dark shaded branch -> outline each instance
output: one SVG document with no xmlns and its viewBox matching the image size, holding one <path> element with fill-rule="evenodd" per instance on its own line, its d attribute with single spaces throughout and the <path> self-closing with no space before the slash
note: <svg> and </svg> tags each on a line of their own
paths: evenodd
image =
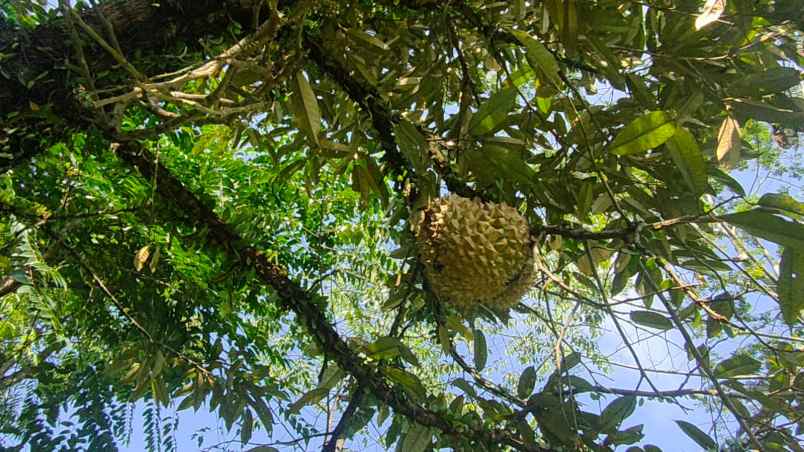
<svg viewBox="0 0 804 452">
<path fill-rule="evenodd" d="M 335 81 L 360 108 L 369 114 L 373 126 L 379 137 L 381 146 L 385 153 L 384 160 L 398 173 L 404 173 L 406 166 L 405 160 L 399 151 L 393 131 L 394 125 L 399 122 L 399 115 L 393 112 L 383 104 L 381 95 L 372 87 L 349 74 L 348 70 L 326 52 L 321 44 L 309 35 L 305 33 L 304 44 L 312 60 L 324 74 Z"/>
<path fill-rule="evenodd" d="M 379 136 L 381 145 L 386 154 L 384 160 L 398 174 L 404 174 L 410 166 L 400 152 L 397 143 L 394 133 L 394 126 L 399 123 L 401 118 L 398 113 L 392 111 L 383 101 L 379 92 L 365 81 L 358 79 L 357 75 L 352 73 L 337 60 L 326 52 L 322 44 L 314 37 L 306 33 L 304 37 L 304 44 L 310 58 L 318 67 L 321 72 L 331 79 L 371 118 L 372 126 Z M 448 165 L 437 165 L 437 170 L 451 192 L 467 197 L 477 196 L 476 192 L 453 175 Z"/>
<path fill-rule="evenodd" d="M 168 53 L 172 50 L 182 51 L 175 45 L 182 42 L 192 46 L 199 38 L 221 35 L 236 19 L 246 28 L 250 27 L 251 1 L 229 0 L 178 0 L 159 2 L 148 0 L 129 0 L 124 2 L 107 3 L 80 13 L 82 20 L 95 29 L 112 27 L 116 32 L 121 48 L 133 54 L 135 50 L 144 55 Z M 0 51 L 11 56 L 3 60 L 3 70 L 0 74 L 0 116 L 27 108 L 31 101 L 41 106 L 50 103 L 60 107 L 67 107 L 74 102 L 73 86 L 70 82 L 70 69 L 63 64 L 72 54 L 70 33 L 62 17 L 28 31 L 12 27 L 0 28 Z M 99 46 L 86 46 L 86 59 L 92 62 L 94 72 L 112 68 L 116 63 Z M 178 58 L 161 58 L 161 66 L 149 68 L 163 70 L 171 66 L 182 66 Z M 105 19 L 105 23 L 100 23 L 101 14 Z"/>
<path fill-rule="evenodd" d="M 273 289 L 281 306 L 293 312 L 321 349 L 345 371 L 354 377 L 358 385 L 363 386 L 376 397 L 413 422 L 438 429 L 450 436 L 469 438 L 490 445 L 504 444 L 524 451 L 541 451 L 545 449 L 526 444 L 510 433 L 499 429 L 465 427 L 461 429 L 437 413 L 420 405 L 409 397 L 404 389 L 388 382 L 378 369 L 365 362 L 340 336 L 324 314 L 323 300 L 306 291 L 297 283 L 289 278 L 287 270 L 273 262 L 260 251 L 250 246 L 208 206 L 203 203 L 146 150 L 136 143 L 123 143 L 117 150 L 121 158 L 138 169 L 145 179 L 151 180 L 155 177 L 159 181 L 158 194 L 182 206 L 189 219 L 204 224 L 213 240 L 227 251 L 230 257 L 252 267 L 260 281 Z"/>
<path fill-rule="evenodd" d="M 363 386 L 358 386 L 354 392 L 349 403 L 343 413 L 338 423 L 332 432 L 331 436 L 327 442 L 322 448 L 322 452 L 335 452 L 339 450 L 339 442 L 341 437 L 344 433 L 352 417 L 361 403 L 365 393 Z"/>
<path fill-rule="evenodd" d="M 7 276 L 2 279 L 2 283 L 0 283 L 0 298 L 11 293 L 16 292 L 22 284 L 17 281 L 17 280 L 10 276 Z"/>
<path fill-rule="evenodd" d="M 22 163 L 46 149 L 48 145 L 71 131 L 91 129 L 93 116 L 83 109 L 78 94 L 81 82 L 76 80 L 69 63 L 73 51 L 69 31 L 62 17 L 28 31 L 0 23 L 0 54 L 5 54 L 0 73 L 0 128 L 0 153 L 10 154 L 10 158 L 0 157 L 0 174 Z M 160 2 L 149 0 L 130 0 L 123 2 L 107 3 L 81 12 L 80 17 L 94 29 L 113 28 L 119 39 L 119 46 L 130 53 L 138 52 L 138 60 L 150 62 L 141 69 L 150 73 L 170 71 L 186 65 L 186 61 L 168 55 L 198 48 L 202 38 L 223 35 L 233 22 L 241 23 L 244 32 L 249 32 L 251 25 L 252 0 L 176 0 Z M 101 47 L 87 45 L 84 49 L 86 59 L 92 62 L 92 70 L 96 72 L 109 71 L 112 81 L 121 70 L 115 67 L 116 62 Z M 181 48 L 176 44 L 185 44 L 185 49 Z M 161 58 L 148 58 L 157 54 Z"/>
</svg>

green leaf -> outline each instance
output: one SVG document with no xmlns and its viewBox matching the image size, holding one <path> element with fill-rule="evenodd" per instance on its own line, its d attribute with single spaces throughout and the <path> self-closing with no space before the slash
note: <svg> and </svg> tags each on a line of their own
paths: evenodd
<svg viewBox="0 0 804 452">
<path fill-rule="evenodd" d="M 534 70 L 528 65 L 523 65 L 511 74 L 509 79 L 514 86 L 518 88 L 521 88 L 529 82 L 533 81 L 535 77 Z"/>
<path fill-rule="evenodd" d="M 704 432 L 694 425 L 688 422 L 680 420 L 674 420 L 677 424 L 684 432 L 699 445 L 706 450 L 717 450 L 717 443 Z"/>
<path fill-rule="evenodd" d="M 782 253 L 778 286 L 779 303 L 784 320 L 788 325 L 792 326 L 799 323 L 799 317 L 804 307 L 804 251 L 793 249 L 787 246 Z"/>
<path fill-rule="evenodd" d="M 391 48 L 384 42 L 376 37 L 371 35 L 364 31 L 357 29 L 348 29 L 347 33 L 358 40 L 377 48 L 382 51 L 387 51 Z"/>
<path fill-rule="evenodd" d="M 532 37 L 524 31 L 512 30 L 511 32 L 527 50 L 526 57 L 529 63 L 533 68 L 542 72 L 550 83 L 557 87 L 561 86 L 561 79 L 559 75 L 560 69 L 557 61 L 553 55 L 539 40 Z"/>
<path fill-rule="evenodd" d="M 462 390 L 463 392 L 472 397 L 476 397 L 477 395 L 475 390 L 473 386 L 469 382 L 462 378 L 457 378 L 451 383 L 456 387 Z"/>
<path fill-rule="evenodd" d="M 499 145 L 485 144 L 482 148 L 469 151 L 463 155 L 463 161 L 474 177 L 483 185 L 494 185 L 499 179 L 510 180 L 523 188 L 531 187 L 534 182 L 538 180 L 536 172 L 523 160 L 520 152 Z"/>
<path fill-rule="evenodd" d="M 519 378 L 517 388 L 517 394 L 520 399 L 525 399 L 531 395 L 534 389 L 537 376 L 535 368 L 532 366 L 528 366 L 522 373 Z"/>
<path fill-rule="evenodd" d="M 669 152 L 672 159 L 682 174 L 683 178 L 694 194 L 699 195 L 703 194 L 708 187 L 707 180 L 706 162 L 695 138 L 687 129 L 682 128 L 678 128 L 675 133 L 665 144 Z"/>
<path fill-rule="evenodd" d="M 511 87 L 506 87 L 495 93 L 485 102 L 481 105 L 479 109 L 472 117 L 469 126 L 469 133 L 474 136 L 480 136 L 496 130 L 506 119 L 514 107 L 516 95 L 516 90 Z"/>
<path fill-rule="evenodd" d="M 606 407 L 601 414 L 601 430 L 605 432 L 616 429 L 625 419 L 633 413 L 636 407 L 636 397 L 632 396 L 624 396 L 615 400 Z"/>
<path fill-rule="evenodd" d="M 754 374 L 760 369 L 761 363 L 757 360 L 746 354 L 739 354 L 718 363 L 714 370 L 715 375 L 719 378 L 728 378 Z"/>
<path fill-rule="evenodd" d="M 291 102 L 294 113 L 297 117 L 298 124 L 312 142 L 318 145 L 321 125 L 321 116 L 317 100 L 308 80 L 303 71 L 296 73 L 294 91 L 291 97 Z"/>
<path fill-rule="evenodd" d="M 642 424 L 633 426 L 621 431 L 614 432 L 608 435 L 605 442 L 618 445 L 632 444 L 640 441 L 644 437 Z"/>
<path fill-rule="evenodd" d="M 394 133 L 401 151 L 407 160 L 411 162 L 416 173 L 421 174 L 426 171 L 427 151 L 427 144 L 425 138 L 413 124 L 403 118 L 394 128 Z"/>
<path fill-rule="evenodd" d="M 329 391 L 329 389 L 324 387 L 317 387 L 306 393 L 295 402 L 288 407 L 288 412 L 292 414 L 297 413 L 304 407 L 308 405 L 314 404 L 318 402 L 324 398 Z"/>
<path fill-rule="evenodd" d="M 376 359 L 389 359 L 400 355 L 400 349 L 402 345 L 400 340 L 396 338 L 386 336 L 378 339 L 367 347 L 366 351 L 369 357 Z"/>
<path fill-rule="evenodd" d="M 422 452 L 431 444 L 432 438 L 432 432 L 430 429 L 419 424 L 413 424 L 406 433 L 402 441 L 398 450 L 401 452 Z"/>
<path fill-rule="evenodd" d="M 273 447 L 269 446 L 258 446 L 247 450 L 246 452 L 279 452 L 279 450 Z"/>
<path fill-rule="evenodd" d="M 177 411 L 181 411 L 191 407 L 193 406 L 194 396 L 191 394 L 184 398 L 177 408 Z"/>
<path fill-rule="evenodd" d="M 252 404 L 259 418 L 260 422 L 265 430 L 270 436 L 273 426 L 273 415 L 271 411 L 263 397 L 259 396 L 256 396 L 252 398 L 253 403 Z"/>
<path fill-rule="evenodd" d="M 400 385 L 412 395 L 422 398 L 426 396 L 426 390 L 420 381 L 418 377 L 411 373 L 399 368 L 393 367 L 388 367 L 383 370 L 390 379 Z"/>
<path fill-rule="evenodd" d="M 577 352 L 574 352 L 562 358 L 560 366 L 560 371 L 565 372 L 571 369 L 577 365 L 581 363 L 581 354 Z"/>
<path fill-rule="evenodd" d="M 415 366 L 419 365 L 418 360 L 409 348 L 397 338 L 386 336 L 378 339 L 367 347 L 367 353 L 371 358 L 378 359 L 390 359 L 401 355 L 404 359 Z"/>
<path fill-rule="evenodd" d="M 798 201 L 790 195 L 783 193 L 767 193 L 760 198 L 758 202 L 759 205 L 765 207 L 773 208 L 799 215 L 804 215 L 804 203 Z"/>
<path fill-rule="evenodd" d="M 633 121 L 622 130 L 618 134 L 609 146 L 610 151 L 617 155 L 628 155 L 643 152 L 657 147 L 663 144 L 675 134 L 676 130 L 676 126 L 668 114 L 662 111 L 653 111 Z"/>
<path fill-rule="evenodd" d="M 734 213 L 721 216 L 720 218 L 736 226 L 757 237 L 800 251 L 804 252 L 804 226 L 800 223 L 786 220 L 776 215 L 772 212 L 762 209 L 755 209 L 749 211 Z"/>
<path fill-rule="evenodd" d="M 586 380 L 580 377 L 573 375 L 568 375 L 562 379 L 569 388 L 571 388 L 572 393 L 577 394 L 587 392 L 591 392 L 595 390 L 595 386 Z"/>
<path fill-rule="evenodd" d="M 241 428 L 240 435 L 241 443 L 246 444 L 250 441 L 253 431 L 254 420 L 250 409 L 245 409 L 243 415 L 241 422 Z"/>
<path fill-rule="evenodd" d="M 734 99 L 728 103 L 741 117 L 772 123 L 778 123 L 786 127 L 793 128 L 799 127 L 804 121 L 804 112 L 781 108 L 760 102 L 742 99 Z"/>
<path fill-rule="evenodd" d="M 739 182 L 735 179 L 722 170 L 718 168 L 713 166 L 709 166 L 707 170 L 710 176 L 723 184 L 730 189 L 736 194 L 740 196 L 745 197 L 746 195 L 745 191 Z"/>
<path fill-rule="evenodd" d="M 487 358 L 487 346 L 485 337 L 482 331 L 475 329 L 474 332 L 474 354 L 475 366 L 478 371 L 482 371 L 486 364 Z"/>
<path fill-rule="evenodd" d="M 318 387 L 320 388 L 331 389 L 335 387 L 339 382 L 341 382 L 346 374 L 340 367 L 334 364 L 330 363 L 328 367 L 324 371 L 321 377 Z"/>
<path fill-rule="evenodd" d="M 648 327 L 661 330 L 668 330 L 673 328 L 673 324 L 670 319 L 658 313 L 650 311 L 632 311 L 629 315 L 630 319 L 636 323 Z"/>
<path fill-rule="evenodd" d="M 785 91 L 801 82 L 801 76 L 797 69 L 790 67 L 778 67 L 768 69 L 742 77 L 731 86 L 727 88 L 727 92 L 733 96 L 745 96 L 754 97 L 781 92 Z"/>
</svg>

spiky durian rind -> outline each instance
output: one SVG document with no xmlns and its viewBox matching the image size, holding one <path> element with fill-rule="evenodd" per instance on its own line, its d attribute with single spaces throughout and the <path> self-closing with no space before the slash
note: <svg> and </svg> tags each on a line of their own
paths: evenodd
<svg viewBox="0 0 804 452">
<path fill-rule="evenodd" d="M 440 300 L 464 310 L 470 310 L 482 304 L 492 308 L 505 309 L 519 301 L 533 281 L 533 257 L 527 220 L 511 206 L 452 195 L 432 200 L 426 208 L 416 213 L 412 219 L 411 226 L 416 238 L 426 277 L 432 290 Z"/>
</svg>

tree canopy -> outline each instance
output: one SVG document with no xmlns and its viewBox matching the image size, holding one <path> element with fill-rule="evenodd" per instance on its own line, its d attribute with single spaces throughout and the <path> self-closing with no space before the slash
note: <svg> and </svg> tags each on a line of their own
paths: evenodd
<svg viewBox="0 0 804 452">
<path fill-rule="evenodd" d="M 0 446 L 8 450 L 114 450 L 130 442 L 132 418 L 142 413 L 148 450 L 176 450 L 177 411 L 207 409 L 236 436 L 218 450 L 385 449 L 657 451 L 638 420 L 645 399 L 708 411 L 713 421 L 705 425 L 681 418 L 667 424 L 706 450 L 802 450 L 804 385 L 804 229 L 799 138 L 804 124 L 804 19 L 800 0 L 519 0 L 500 2 L 473 0 L 88 0 L 13 0 L 0 5 Z M 453 303 L 436 278 L 451 271 L 473 291 L 510 264 L 508 255 L 483 254 L 515 243 L 500 230 L 520 223 L 528 262 L 504 281 L 522 283 L 511 306 L 489 302 Z M 509 222 L 432 210 L 451 199 L 466 209 L 497 209 Z M 475 220 L 488 234 L 461 233 L 446 245 L 438 242 L 435 226 L 465 231 Z M 745 176 L 749 167 L 782 181 L 766 192 Z M 645 352 L 646 344 L 660 344 L 670 358 L 657 363 Z M 446 254 L 461 266 L 444 270 Z"/>
</svg>

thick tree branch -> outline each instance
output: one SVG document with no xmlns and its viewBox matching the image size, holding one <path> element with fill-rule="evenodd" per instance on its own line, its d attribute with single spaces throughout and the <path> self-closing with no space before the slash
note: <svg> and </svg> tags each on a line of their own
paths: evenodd
<svg viewBox="0 0 804 452">
<path fill-rule="evenodd" d="M 318 67 L 320 71 L 335 82 L 371 119 L 372 125 L 379 136 L 381 145 L 386 154 L 385 160 L 394 171 L 399 174 L 405 173 L 410 165 L 400 153 L 394 131 L 394 126 L 398 124 L 401 119 L 400 115 L 389 108 L 383 101 L 382 97 L 378 91 L 363 80 L 358 79 L 356 75 L 352 75 L 348 69 L 325 51 L 323 44 L 309 34 L 304 35 L 304 44 L 309 53 L 309 57 Z M 437 167 L 439 174 L 451 192 L 467 197 L 477 196 L 477 193 L 453 175 L 447 165 Z"/>
<path fill-rule="evenodd" d="M 16 166 L 45 150 L 47 145 L 72 130 L 92 128 L 92 116 L 82 109 L 78 91 L 80 86 L 66 61 L 70 61 L 73 49 L 70 33 L 62 17 L 29 31 L 7 26 L 0 26 L 0 54 L 5 54 L 0 75 L 0 153 L 10 154 L 10 158 L 0 156 L 0 174 Z M 141 69 L 151 72 L 163 72 L 187 65 L 180 57 L 168 57 L 171 52 L 178 54 L 198 47 L 202 38 L 222 35 L 234 21 L 240 23 L 246 32 L 251 28 L 252 0 L 178 0 L 159 2 L 148 0 L 129 0 L 124 2 L 107 3 L 80 13 L 80 17 L 90 26 L 97 30 L 110 27 L 116 31 L 121 48 L 130 52 L 138 51 L 141 60 L 150 62 Z M 121 70 L 114 67 L 116 63 L 99 45 L 86 45 L 83 49 L 95 72 L 109 70 L 112 75 Z M 150 54 L 160 57 L 149 59 Z M 181 48 L 176 44 L 184 44 L 186 48 Z M 102 23 L 100 16 L 109 24 Z"/>
<path fill-rule="evenodd" d="M 354 392 L 349 403 L 343 413 L 337 425 L 333 430 L 329 439 L 322 449 L 322 452 L 336 452 L 341 449 L 339 447 L 341 441 L 341 437 L 345 432 L 352 417 L 362 402 L 365 392 L 362 386 L 358 386 Z"/>
<path fill-rule="evenodd" d="M 296 314 L 300 322 L 304 325 L 321 349 L 343 369 L 355 378 L 358 384 L 364 387 L 376 397 L 413 422 L 438 429 L 450 436 L 469 438 L 490 445 L 504 444 L 524 451 L 541 451 L 545 449 L 526 444 L 511 433 L 499 429 L 471 428 L 461 429 L 437 413 L 420 405 L 411 399 L 403 388 L 388 383 L 379 370 L 365 362 L 341 337 L 326 317 L 322 307 L 324 301 L 315 297 L 289 278 L 287 270 L 273 262 L 260 251 L 250 246 L 208 206 L 204 204 L 146 150 L 136 143 L 126 143 L 119 146 L 118 153 L 122 159 L 138 169 L 145 179 L 151 180 L 154 176 L 160 181 L 158 192 L 164 197 L 182 206 L 188 217 L 205 225 L 214 241 L 228 251 L 232 258 L 238 259 L 252 267 L 260 280 L 275 291 L 280 305 Z"/>
</svg>

